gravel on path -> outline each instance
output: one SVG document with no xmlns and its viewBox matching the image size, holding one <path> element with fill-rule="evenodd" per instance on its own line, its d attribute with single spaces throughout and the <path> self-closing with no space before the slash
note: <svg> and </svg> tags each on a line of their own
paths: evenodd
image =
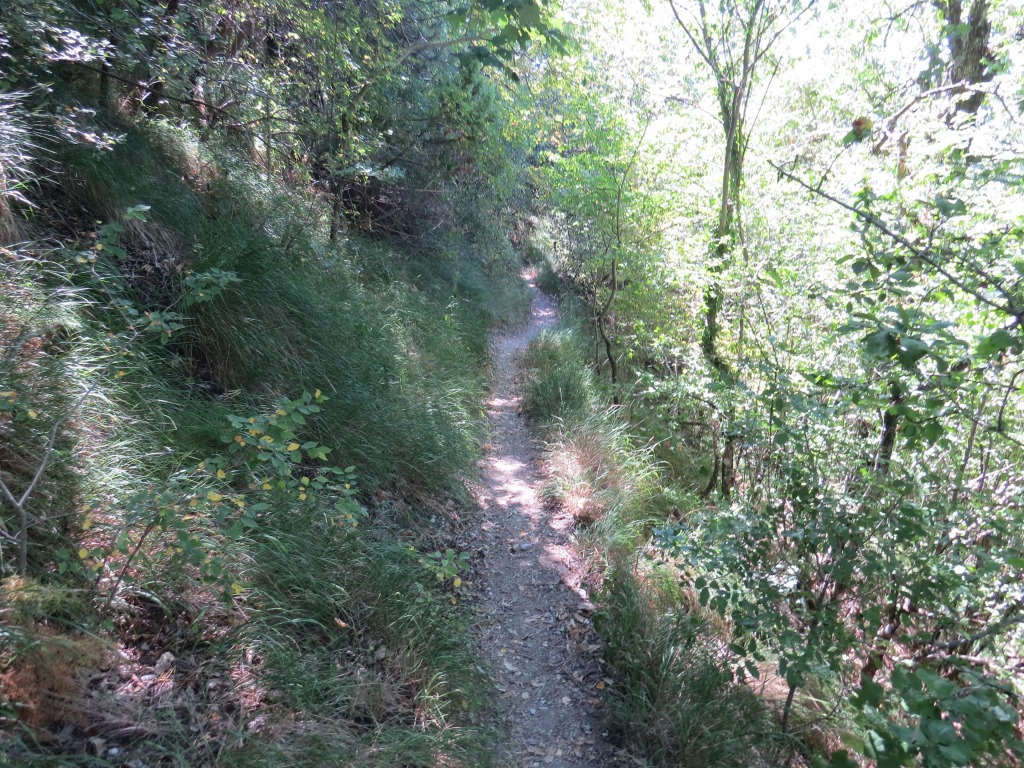
<svg viewBox="0 0 1024 768">
<path fill-rule="evenodd" d="M 544 481 L 539 451 L 521 414 L 522 354 L 535 336 L 558 323 L 557 310 L 551 299 L 536 289 L 533 272 L 523 274 L 535 296 L 528 324 L 493 337 L 492 388 L 486 406 L 491 426 L 491 439 L 476 497 L 483 514 L 478 536 L 485 557 L 477 575 L 475 599 L 478 605 L 477 641 L 502 697 L 499 703 L 509 734 L 508 765 L 523 768 L 633 765 L 608 744 L 600 729 L 600 708 L 611 681 L 603 676 L 598 647 L 590 619 L 594 607 L 580 587 L 584 569 L 572 540 L 572 519 L 546 506 L 539 491 Z"/>
</svg>

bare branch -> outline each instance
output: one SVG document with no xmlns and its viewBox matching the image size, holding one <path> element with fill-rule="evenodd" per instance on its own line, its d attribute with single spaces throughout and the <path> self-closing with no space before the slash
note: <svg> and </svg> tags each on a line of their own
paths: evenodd
<svg viewBox="0 0 1024 768">
<path fill-rule="evenodd" d="M 29 484 L 18 499 L 0 476 L 0 492 L 14 508 L 19 518 L 19 529 L 17 537 L 19 543 L 18 564 L 19 575 L 24 576 L 27 570 L 29 516 L 25 505 L 40 481 L 52 457 L 58 432 L 62 426 L 81 406 L 98 385 L 94 384 L 86 389 L 64 416 L 55 421 L 50 429 L 40 462 Z"/>
</svg>

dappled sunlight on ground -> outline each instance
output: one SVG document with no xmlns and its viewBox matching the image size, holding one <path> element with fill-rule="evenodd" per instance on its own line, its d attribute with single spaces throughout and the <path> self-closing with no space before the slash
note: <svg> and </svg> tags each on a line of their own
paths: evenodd
<svg viewBox="0 0 1024 768">
<path fill-rule="evenodd" d="M 492 430 L 477 497 L 486 517 L 481 525 L 484 561 L 480 574 L 482 617 L 479 627 L 480 650 L 489 658 L 511 736 L 510 764 L 527 768 L 538 766 L 607 768 L 617 764 L 612 748 L 601 740 L 599 709 L 604 688 L 596 641 L 589 618 L 593 609 L 581 585 L 586 569 L 570 536 L 576 519 L 560 507 L 546 505 L 540 492 L 544 479 L 539 459 L 540 451 L 521 415 L 521 356 L 533 338 L 558 322 L 557 310 L 551 299 L 536 291 L 530 322 L 522 328 L 493 338 L 493 392 L 485 403 Z M 532 288 L 535 276 L 527 270 L 523 275 Z"/>
</svg>

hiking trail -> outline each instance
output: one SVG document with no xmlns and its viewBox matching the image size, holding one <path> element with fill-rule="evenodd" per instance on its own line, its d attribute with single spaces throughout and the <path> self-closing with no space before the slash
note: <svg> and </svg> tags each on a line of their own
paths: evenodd
<svg viewBox="0 0 1024 768">
<path fill-rule="evenodd" d="M 474 490 L 482 512 L 478 542 L 484 557 L 477 574 L 478 644 L 501 694 L 499 707 L 509 734 L 507 764 L 516 768 L 589 766 L 603 768 L 621 764 L 602 734 L 599 710 L 609 682 L 603 676 L 598 647 L 590 618 L 594 608 L 580 584 L 586 570 L 572 539 L 574 519 L 544 503 L 540 491 L 544 481 L 539 449 L 521 415 L 522 356 L 529 343 L 543 330 L 557 327 L 557 310 L 551 299 L 536 288 L 534 271 L 523 272 L 534 297 L 527 324 L 492 337 L 491 395 L 485 403 L 492 433 L 479 487 Z"/>
</svg>

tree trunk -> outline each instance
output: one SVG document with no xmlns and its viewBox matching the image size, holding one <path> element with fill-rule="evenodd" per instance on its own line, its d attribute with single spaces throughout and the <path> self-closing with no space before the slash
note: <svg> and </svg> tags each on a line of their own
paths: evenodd
<svg viewBox="0 0 1024 768">
<path fill-rule="evenodd" d="M 721 463 L 721 492 L 724 499 L 729 500 L 731 497 L 731 491 L 735 484 L 736 445 L 740 439 L 736 434 L 727 436 Z"/>
<path fill-rule="evenodd" d="M 595 316 L 595 322 L 599 334 L 604 346 L 606 358 L 610 368 L 610 376 L 612 389 L 613 405 L 620 405 L 617 387 L 618 383 L 618 370 L 613 348 L 605 327 L 605 320 L 616 295 L 618 286 L 617 265 L 617 258 L 611 258 L 611 287 L 608 299 Z"/>
<path fill-rule="evenodd" d="M 893 411 L 903 399 L 903 395 L 897 382 L 890 382 L 890 397 L 887 408 L 883 414 L 881 434 L 874 464 L 874 472 L 882 477 L 889 474 L 899 422 L 899 416 Z"/>
<path fill-rule="evenodd" d="M 963 0 L 937 0 L 937 4 L 946 22 L 946 37 L 951 57 L 949 73 L 951 83 L 956 84 L 974 85 L 992 80 L 994 74 L 990 66 L 991 52 L 989 48 L 991 25 L 988 15 L 990 0 L 973 0 L 969 8 L 967 20 L 964 21 Z M 987 94 L 963 88 L 969 94 L 957 102 L 957 111 L 975 115 Z"/>
<path fill-rule="evenodd" d="M 332 200 L 331 205 L 329 240 L 331 246 L 336 246 L 341 226 L 341 181 L 338 179 L 332 179 L 329 185 Z"/>
<path fill-rule="evenodd" d="M 723 306 L 724 298 L 720 278 L 730 258 L 736 235 L 736 222 L 739 215 L 739 198 L 742 181 L 742 155 L 740 141 L 741 128 L 737 113 L 730 108 L 723 116 L 727 122 L 725 155 L 723 161 L 719 215 L 712 248 L 709 284 L 704 291 L 705 309 L 705 323 L 701 343 L 702 354 L 707 362 L 722 379 L 732 378 L 732 370 L 721 353 L 719 339 L 721 328 L 719 316 Z"/>
</svg>

